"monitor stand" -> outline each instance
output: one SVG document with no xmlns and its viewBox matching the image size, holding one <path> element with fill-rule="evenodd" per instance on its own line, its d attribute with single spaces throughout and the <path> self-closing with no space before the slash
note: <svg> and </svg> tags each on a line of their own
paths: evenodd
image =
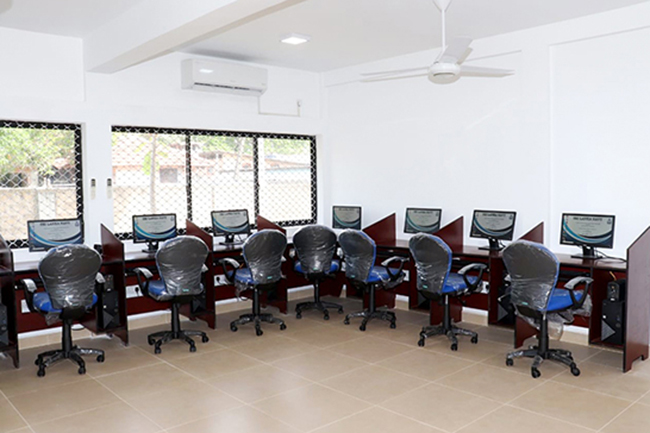
<svg viewBox="0 0 650 433">
<path fill-rule="evenodd" d="M 239 241 L 235 241 L 234 236 L 234 234 L 227 234 L 225 235 L 225 239 L 223 242 L 219 242 L 220 245 L 231 246 L 233 246 L 243 244 L 243 242 L 238 240 Z"/>
<path fill-rule="evenodd" d="M 583 251 L 581 255 L 572 255 L 571 258 L 590 260 L 597 259 L 598 257 L 596 254 L 595 248 L 592 246 L 581 245 Z"/>
<path fill-rule="evenodd" d="M 489 247 L 479 247 L 479 250 L 498 251 L 502 250 L 504 248 L 499 244 L 499 240 L 495 238 L 488 238 L 489 243 Z"/>
<path fill-rule="evenodd" d="M 147 248 L 141 250 L 144 252 L 150 254 L 154 254 L 157 252 L 159 243 L 158 241 L 147 241 Z"/>
</svg>

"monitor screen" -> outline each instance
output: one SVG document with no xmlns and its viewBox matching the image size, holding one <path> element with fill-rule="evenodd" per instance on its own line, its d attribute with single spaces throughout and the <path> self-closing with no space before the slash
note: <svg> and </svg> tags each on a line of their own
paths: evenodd
<svg viewBox="0 0 650 433">
<path fill-rule="evenodd" d="M 177 236 L 176 218 L 176 214 L 158 214 L 154 215 L 133 215 L 133 239 L 134 243 L 149 243 L 163 241 Z"/>
<path fill-rule="evenodd" d="M 58 246 L 70 244 L 82 244 L 84 241 L 83 222 L 79 219 L 59 219 L 57 220 L 33 220 L 27 222 L 28 230 L 28 239 L 29 251 L 45 251 Z"/>
<path fill-rule="evenodd" d="M 212 225 L 213 231 L 215 235 L 250 234 L 250 228 L 248 212 L 245 208 L 242 210 L 237 210 L 215 211 L 211 212 Z"/>
<path fill-rule="evenodd" d="M 440 229 L 441 215 L 441 209 L 410 208 L 406 208 L 405 225 L 404 232 L 409 234 L 422 233 L 432 234 L 436 232 Z"/>
<path fill-rule="evenodd" d="M 587 246 L 591 247 L 612 248 L 613 244 L 615 215 L 609 215 L 568 214 L 563 214 L 562 219 L 561 236 L 560 243 L 566 245 Z"/>
<path fill-rule="evenodd" d="M 510 211 L 503 211 L 475 210 L 473 216 L 472 224 L 470 233 L 470 237 L 479 238 L 483 238 L 509 241 L 513 239 L 516 215 L 516 212 Z"/>
<path fill-rule="evenodd" d="M 332 218 L 333 228 L 338 229 L 350 229 L 361 230 L 361 207 L 355 206 L 333 206 L 333 214 Z"/>
</svg>

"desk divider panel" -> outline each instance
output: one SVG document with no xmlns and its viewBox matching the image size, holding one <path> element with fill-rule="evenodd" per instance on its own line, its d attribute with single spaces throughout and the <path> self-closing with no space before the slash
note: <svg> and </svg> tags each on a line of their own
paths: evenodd
<svg viewBox="0 0 650 433">
<path fill-rule="evenodd" d="M 8 245 L 2 236 L 0 236 L 0 299 L 2 303 L 6 308 L 7 318 L 7 322 L 8 344 L 4 346 L 0 345 L 0 353 L 7 353 L 13 360 L 14 365 L 17 369 L 19 365 L 18 338 L 17 318 L 15 292 L 13 255 Z"/>
<path fill-rule="evenodd" d="M 388 247 L 395 245 L 396 239 L 396 214 L 394 213 L 361 230 L 375 241 L 378 250 L 382 250 Z M 399 289 L 395 287 L 394 291 L 380 290 L 376 292 L 376 307 L 386 306 L 389 308 L 395 308 L 395 292 Z M 363 294 L 364 309 L 368 307 L 369 295 Z M 350 293 L 348 286 L 347 293 Z"/>
<path fill-rule="evenodd" d="M 647 228 L 641 236 L 631 244 L 627 251 L 627 276 L 625 345 L 624 350 L 623 371 L 628 372 L 632 367 L 632 363 L 640 357 L 645 360 L 648 358 L 649 352 L 648 348 L 650 327 L 650 228 Z"/>
<path fill-rule="evenodd" d="M 525 240 L 539 243 L 544 244 L 544 223 L 540 222 L 539 224 L 518 239 L 521 240 Z"/>
<path fill-rule="evenodd" d="M 111 334 L 115 335 L 122 340 L 125 344 L 129 344 L 128 333 L 127 302 L 126 297 L 126 281 L 124 255 L 124 244 L 107 228 L 102 223 L 100 226 L 100 233 L 102 249 L 102 271 L 105 276 L 110 275 L 113 277 L 113 285 L 118 294 L 118 305 L 120 326 L 113 329 L 101 330 Z"/>
<path fill-rule="evenodd" d="M 439 237 L 451 248 L 453 252 L 462 251 L 464 243 L 463 233 L 464 227 L 464 217 L 460 215 L 460 217 L 448 224 L 441 228 L 435 235 Z"/>
<path fill-rule="evenodd" d="M 272 229 L 278 230 L 284 234 L 286 235 L 286 229 L 259 215 L 258 215 L 256 219 L 257 230 Z"/>
<path fill-rule="evenodd" d="M 196 225 L 191 220 L 186 220 L 186 234 L 197 237 L 205 243 L 209 252 L 205 264 L 208 270 L 205 274 L 204 283 L 205 305 L 201 305 L 201 309 L 193 309 L 191 304 L 184 305 L 181 309 L 182 313 L 191 319 L 198 318 L 207 322 L 211 329 L 215 329 L 216 325 L 215 297 L 214 274 L 214 239 L 212 235 Z"/>
</svg>

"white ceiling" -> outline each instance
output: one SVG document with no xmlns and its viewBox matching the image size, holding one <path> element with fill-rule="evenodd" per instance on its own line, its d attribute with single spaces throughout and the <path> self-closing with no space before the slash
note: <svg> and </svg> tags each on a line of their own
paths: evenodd
<svg viewBox="0 0 650 433">
<path fill-rule="evenodd" d="M 433 48 L 440 46 L 440 14 L 431 0 L 305 0 L 294 5 L 252 20 L 242 20 L 242 24 L 211 38 L 182 48 L 184 52 L 255 62 L 320 72 Z M 552 23 L 628 6 L 650 0 L 454 0 L 448 12 L 448 35 L 453 36 L 465 35 L 475 39 Z M 0 26 L 31 31 L 83 38 L 144 0 L 0 0 Z M 292 32 L 306 34 L 312 37 L 311 42 L 296 47 L 279 43 L 279 36 Z M 155 26 L 156 22 L 137 22 L 141 26 Z M 122 38 L 129 29 L 120 30 Z"/>
</svg>

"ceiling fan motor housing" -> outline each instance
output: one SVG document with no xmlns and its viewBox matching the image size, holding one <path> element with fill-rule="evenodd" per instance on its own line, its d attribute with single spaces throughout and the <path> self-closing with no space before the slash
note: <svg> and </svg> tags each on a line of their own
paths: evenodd
<svg viewBox="0 0 650 433">
<path fill-rule="evenodd" d="M 434 63 L 430 68 L 428 77 L 430 81 L 438 84 L 442 84 L 451 83 L 455 81 L 459 78 L 460 70 L 460 65 L 453 63 Z"/>
</svg>

